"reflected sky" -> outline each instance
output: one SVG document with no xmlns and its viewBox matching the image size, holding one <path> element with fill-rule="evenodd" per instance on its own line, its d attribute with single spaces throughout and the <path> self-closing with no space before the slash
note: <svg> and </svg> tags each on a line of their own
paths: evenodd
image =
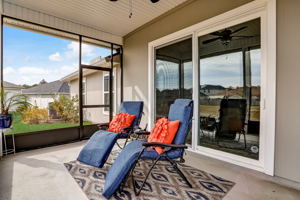
<svg viewBox="0 0 300 200">
<path fill-rule="evenodd" d="M 200 85 L 220 85 L 227 88 L 230 87 L 243 87 L 243 63 L 242 52 L 237 52 L 233 53 L 205 58 L 200 60 Z M 179 85 L 179 74 L 178 68 L 180 64 L 167 61 L 157 60 L 156 63 L 156 88 L 161 91 L 167 89 L 178 89 Z M 260 86 L 260 79 L 261 67 L 260 69 L 261 49 L 255 49 L 250 51 L 251 65 L 251 78 L 252 86 Z M 192 88 L 192 62 L 185 62 L 184 65 L 184 88 L 188 89 Z"/>
</svg>

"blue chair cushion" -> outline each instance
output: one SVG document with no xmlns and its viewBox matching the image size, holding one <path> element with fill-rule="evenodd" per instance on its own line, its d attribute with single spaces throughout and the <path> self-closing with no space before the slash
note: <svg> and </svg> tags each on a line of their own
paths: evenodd
<svg viewBox="0 0 300 200">
<path fill-rule="evenodd" d="M 95 167 L 102 168 L 108 157 L 118 137 L 118 133 L 111 132 L 107 131 L 100 130 L 96 132 L 95 132 L 81 151 L 77 159 L 77 160 L 81 162 Z"/>
<path fill-rule="evenodd" d="M 191 106 L 191 103 L 194 101 L 190 99 L 176 99 L 174 102 L 174 104 L 177 104 L 183 106 Z"/>
<path fill-rule="evenodd" d="M 120 186 L 123 180 L 130 171 L 131 170 L 133 165 L 138 158 L 140 152 L 141 152 L 143 148 L 142 144 L 145 142 L 142 140 L 136 140 L 125 146 L 125 147 L 118 156 L 106 175 L 106 178 L 104 187 L 102 195 L 107 198 L 109 199 L 115 192 Z"/>
<path fill-rule="evenodd" d="M 185 142 L 186 136 L 189 129 L 191 123 L 192 115 L 193 111 L 192 100 L 186 99 L 177 99 L 174 104 L 173 103 L 170 107 L 168 118 L 170 121 L 180 120 L 180 125 L 177 132 L 175 137 L 172 143 L 175 144 L 184 144 Z"/>
<path fill-rule="evenodd" d="M 136 116 L 133 123 L 132 122 L 132 127 L 139 126 L 140 121 L 142 116 L 143 109 L 143 105 L 144 105 L 143 101 L 125 101 L 121 104 L 119 112 L 122 113 L 128 113 Z"/>
</svg>

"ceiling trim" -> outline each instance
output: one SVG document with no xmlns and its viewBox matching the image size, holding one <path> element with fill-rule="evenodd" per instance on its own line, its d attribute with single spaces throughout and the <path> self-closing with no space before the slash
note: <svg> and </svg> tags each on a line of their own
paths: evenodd
<svg viewBox="0 0 300 200">
<path fill-rule="evenodd" d="M 130 32 L 124 36 L 123 35 L 123 40 L 124 40 L 135 34 L 137 32 L 138 32 L 148 26 L 150 26 L 150 25 L 155 23 L 163 18 L 164 18 L 169 15 L 170 15 L 175 12 L 188 5 L 197 0 L 188 0 L 183 3 L 162 14 L 148 22 L 142 25 L 134 30 Z"/>
</svg>

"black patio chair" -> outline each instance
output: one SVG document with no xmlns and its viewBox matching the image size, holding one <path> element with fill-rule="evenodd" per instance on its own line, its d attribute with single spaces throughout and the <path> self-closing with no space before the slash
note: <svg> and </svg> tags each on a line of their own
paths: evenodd
<svg viewBox="0 0 300 200">
<path fill-rule="evenodd" d="M 228 141 L 234 141 L 236 137 L 236 134 L 239 134 L 238 142 L 239 141 L 242 134 L 244 138 L 244 146 L 245 150 L 247 147 L 245 126 L 248 124 L 245 122 L 246 118 L 246 114 L 247 104 L 246 99 L 227 99 L 225 98 L 221 100 L 219 113 L 220 112 L 219 118 L 219 122 L 217 127 L 216 138 L 218 145 L 221 146 L 219 142 L 223 140 Z"/>
</svg>

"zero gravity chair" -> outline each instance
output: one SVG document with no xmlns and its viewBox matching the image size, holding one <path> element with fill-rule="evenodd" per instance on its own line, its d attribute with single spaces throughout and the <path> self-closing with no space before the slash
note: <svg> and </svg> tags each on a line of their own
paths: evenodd
<svg viewBox="0 0 300 200">
<path fill-rule="evenodd" d="M 126 146 L 127 143 L 130 138 L 131 134 L 135 132 L 133 131 L 138 128 L 142 116 L 143 108 L 143 101 L 123 101 L 120 107 L 119 113 L 127 113 L 131 115 L 136 115 L 130 127 L 124 129 L 119 133 L 112 132 L 105 130 L 109 128 L 109 123 L 105 124 L 100 124 L 99 127 L 100 130 L 94 133 L 85 145 L 78 156 L 77 160 L 81 162 L 92 166 L 101 168 L 106 161 L 114 145 L 117 144 L 121 149 Z M 119 139 L 125 139 L 125 143 L 124 143 L 123 147 L 116 141 Z"/>
<path fill-rule="evenodd" d="M 180 122 L 179 126 L 172 144 L 166 144 L 154 142 L 147 142 L 143 140 L 135 140 L 126 145 L 118 156 L 106 175 L 105 183 L 102 195 L 107 198 L 109 198 L 120 188 L 122 188 L 121 185 L 126 183 L 127 178 L 131 175 L 132 179 L 133 187 L 136 195 L 139 195 L 151 172 L 155 165 L 160 161 L 165 161 L 169 162 L 174 169 L 181 177 L 186 183 L 189 187 L 193 187 L 178 166 L 177 163 L 183 163 L 184 161 L 183 157 L 184 151 L 187 147 L 185 144 L 186 137 L 191 125 L 192 120 L 193 106 L 193 101 L 188 99 L 177 99 L 170 107 L 168 118 L 171 121 L 179 120 Z M 133 174 L 134 169 L 140 159 L 145 160 L 152 160 L 152 164 L 148 172 L 145 176 L 145 178 L 142 185 L 138 185 L 138 190 L 137 190 Z M 164 149 L 164 152 L 162 154 L 158 154 L 152 147 L 160 147 Z M 135 133 L 140 134 L 151 134 L 145 131 L 137 132 Z"/>
</svg>

